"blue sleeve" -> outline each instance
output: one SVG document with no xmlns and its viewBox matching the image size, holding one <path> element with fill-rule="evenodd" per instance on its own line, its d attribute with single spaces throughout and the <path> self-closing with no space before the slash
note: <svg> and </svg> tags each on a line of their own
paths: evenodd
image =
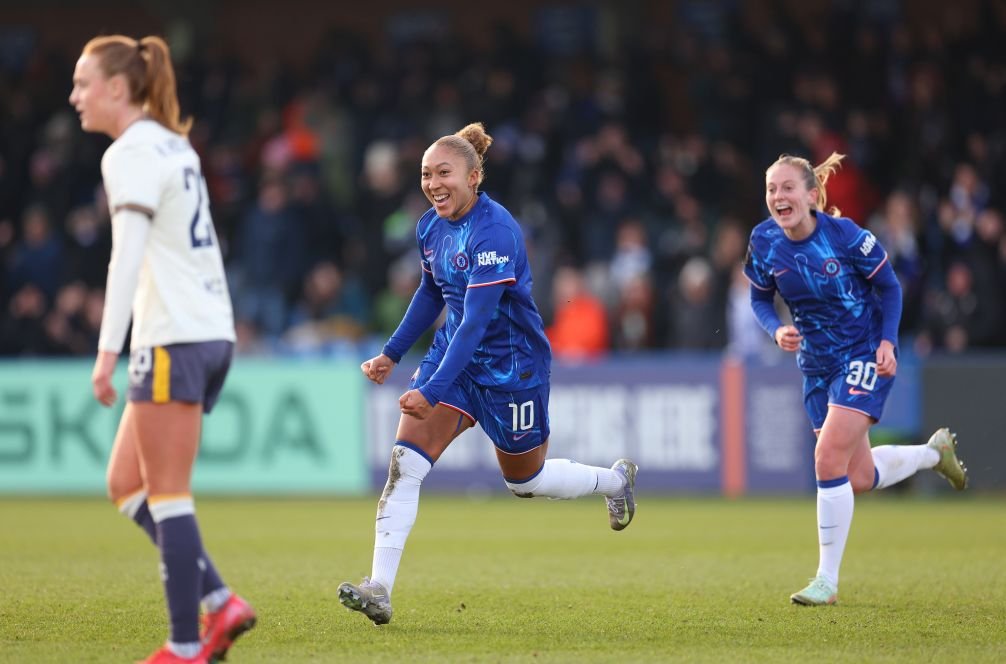
<svg viewBox="0 0 1006 664">
<path fill-rule="evenodd" d="M 881 300 L 882 322 L 882 338 L 888 340 L 897 348 L 898 344 L 898 334 L 902 309 L 902 289 L 895 273 L 889 261 L 885 261 L 876 271 L 872 277 L 871 282 L 878 292 Z"/>
<path fill-rule="evenodd" d="M 397 363 L 416 341 L 436 320 L 445 305 L 442 293 L 435 283 L 431 273 L 424 269 L 422 275 L 420 284 L 399 326 L 382 350 L 383 354 Z"/>
<path fill-rule="evenodd" d="M 775 333 L 778 328 L 782 326 L 782 322 L 775 310 L 774 301 L 774 290 L 770 290 L 761 289 L 752 284 L 750 287 L 750 298 L 752 309 L 760 325 L 775 342 Z"/>
<path fill-rule="evenodd" d="M 454 335 L 438 368 L 427 383 L 419 389 L 430 404 L 436 406 L 445 389 L 452 384 L 464 368 L 472 359 L 478 346 L 481 342 L 506 288 L 506 284 L 494 284 L 480 287 L 469 287 L 465 295 L 463 319 Z"/>
</svg>

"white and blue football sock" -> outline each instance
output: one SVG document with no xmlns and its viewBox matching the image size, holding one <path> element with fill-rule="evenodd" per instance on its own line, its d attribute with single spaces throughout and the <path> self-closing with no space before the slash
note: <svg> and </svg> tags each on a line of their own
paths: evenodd
<svg viewBox="0 0 1006 664">
<path fill-rule="evenodd" d="M 432 468 L 432 461 L 418 449 L 402 441 L 396 441 L 390 463 L 388 480 L 379 502 L 375 524 L 375 543 L 371 579 L 381 584 L 391 594 L 406 541 L 417 518 L 421 483 Z"/>
<path fill-rule="evenodd" d="M 871 449 L 876 472 L 876 477 L 874 489 L 883 489 L 898 483 L 913 475 L 920 470 L 934 467 L 940 461 L 939 452 L 926 445 L 887 445 L 875 447 Z"/>
<path fill-rule="evenodd" d="M 819 544 L 819 565 L 817 576 L 823 577 L 837 588 L 839 579 L 839 571 L 851 524 L 854 508 L 854 498 L 852 486 L 846 475 L 838 478 L 817 481 L 817 509 Z"/>
</svg>

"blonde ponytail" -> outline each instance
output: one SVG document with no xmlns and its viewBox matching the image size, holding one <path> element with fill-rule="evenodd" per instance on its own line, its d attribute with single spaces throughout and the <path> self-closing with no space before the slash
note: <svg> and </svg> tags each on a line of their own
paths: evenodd
<svg viewBox="0 0 1006 664">
<path fill-rule="evenodd" d="M 768 170 L 777 165 L 786 164 L 796 169 L 802 174 L 804 183 L 807 190 L 817 189 L 819 193 L 817 203 L 811 207 L 815 209 L 824 209 L 827 204 L 827 195 L 826 184 L 830 177 L 837 171 L 846 155 L 835 152 L 832 152 L 828 158 L 816 167 L 812 167 L 807 159 L 786 154 L 781 155 Z M 837 207 L 833 206 L 827 213 L 833 216 L 840 216 L 841 212 Z"/>
<path fill-rule="evenodd" d="M 82 54 L 97 56 L 100 67 L 106 78 L 120 74 L 125 76 L 129 90 L 131 103 L 142 105 L 144 111 L 153 119 L 174 132 L 187 136 L 192 124 L 192 118 L 181 119 L 176 87 L 176 80 L 168 46 L 161 37 L 149 36 L 136 40 L 120 34 L 93 38 L 84 47 Z"/>
</svg>

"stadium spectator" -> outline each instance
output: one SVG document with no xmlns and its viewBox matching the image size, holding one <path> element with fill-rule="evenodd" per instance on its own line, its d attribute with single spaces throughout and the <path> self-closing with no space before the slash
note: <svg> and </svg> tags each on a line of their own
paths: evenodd
<svg viewBox="0 0 1006 664">
<path fill-rule="evenodd" d="M 920 231 L 919 213 L 911 197 L 906 191 L 898 190 L 889 195 L 881 211 L 874 215 L 868 223 L 869 228 L 888 252 L 889 259 L 901 286 L 903 295 L 903 310 L 900 329 L 902 334 L 916 334 L 919 330 L 922 312 L 922 299 L 924 291 L 925 259 L 919 235 Z"/>
<path fill-rule="evenodd" d="M 610 347 L 607 315 L 603 302 L 591 292 L 581 271 L 574 266 L 562 266 L 556 270 L 552 280 L 554 309 L 552 325 L 545 330 L 555 358 L 570 361 L 580 361 L 600 358 L 607 354 Z"/>
<path fill-rule="evenodd" d="M 933 291 L 927 304 L 925 333 L 919 339 L 920 350 L 926 352 L 933 348 L 945 350 L 951 353 L 961 353 L 971 348 L 989 345 L 995 339 L 993 335 L 999 330 L 1003 311 L 1002 303 L 996 305 L 989 298 L 984 305 L 978 306 L 981 299 L 976 290 L 976 279 L 974 267 L 963 259 L 954 259 L 947 270 L 945 288 L 941 291 Z"/>
<path fill-rule="evenodd" d="M 415 267 L 415 256 L 410 253 L 402 256 L 389 266 L 388 287 L 377 295 L 373 308 L 373 329 L 384 338 L 388 338 L 394 333 L 406 312 L 420 280 Z M 420 345 L 429 345 L 432 341 L 432 335 L 428 332 L 419 339 Z"/>
<path fill-rule="evenodd" d="M 368 301 L 358 280 L 352 276 L 347 276 L 333 261 L 322 261 L 313 267 L 306 276 L 301 298 L 292 309 L 289 327 L 284 337 L 285 341 L 298 351 L 320 350 L 333 343 L 340 342 L 356 342 L 364 338 L 369 320 Z"/>
<path fill-rule="evenodd" d="M 815 168 L 805 159 L 783 154 L 767 169 L 765 202 L 770 216 L 752 230 L 745 271 L 751 282 L 751 305 L 761 325 L 784 351 L 797 352 L 798 364 L 804 376 L 804 404 L 817 437 L 815 456 L 820 567 L 808 586 L 790 597 L 793 603 L 805 605 L 830 605 L 837 601 L 839 570 L 853 516 L 854 493 L 894 485 L 922 469 L 932 468 L 947 479 L 956 490 L 963 490 L 967 483 L 966 471 L 956 455 L 956 438 L 946 429 L 937 430 L 925 445 L 870 447 L 869 429 L 879 421 L 897 370 L 898 327 L 901 313 L 901 289 L 884 247 L 874 237 L 833 208 L 826 214 L 827 183 L 844 156 L 834 153 Z M 783 325 L 774 307 L 774 294 L 779 291 L 793 315 L 794 325 Z"/>
<path fill-rule="evenodd" d="M 33 356 L 47 355 L 50 350 L 45 332 L 44 324 L 47 308 L 45 295 L 38 286 L 29 283 L 17 290 L 9 300 L 6 314 L 0 327 L 0 349 L 6 353 Z"/>
<path fill-rule="evenodd" d="M 653 275 L 649 272 L 635 274 L 626 279 L 615 293 L 616 300 L 611 317 L 611 337 L 613 350 L 624 352 L 645 351 L 656 347 L 658 335 L 657 303 L 654 291 Z"/>
<path fill-rule="evenodd" d="M 231 271 L 234 281 L 236 318 L 274 337 L 281 335 L 288 325 L 291 300 L 298 292 L 307 268 L 308 246 L 308 231 L 302 218 L 290 207 L 288 190 L 283 173 L 267 174 L 260 186 L 256 205 L 249 210 L 238 230 L 234 264 Z"/>
<path fill-rule="evenodd" d="M 594 27 L 608 35 L 597 52 L 584 40 L 570 52 L 545 48 L 502 23 L 477 48 L 446 29 L 436 34 L 378 42 L 337 25 L 315 45 L 296 35 L 309 64 L 306 68 L 257 59 L 252 50 L 239 55 L 230 23 L 215 25 L 211 48 L 189 50 L 182 62 L 183 104 L 200 115 L 191 140 L 203 161 L 242 330 L 249 331 L 239 348 L 281 353 L 288 319 L 266 326 L 241 319 L 240 275 L 257 267 L 240 224 L 256 205 L 256 184 L 274 178 L 288 178 L 291 211 L 307 229 L 309 255 L 298 269 L 329 259 L 362 280 L 370 298 L 382 291 L 409 217 L 404 197 L 411 167 L 421 156 L 429 130 L 460 117 L 492 118 L 499 143 L 490 153 L 491 195 L 527 222 L 535 209 L 534 230 L 524 229 L 542 303 L 550 290 L 551 264 L 587 265 L 592 256 L 607 266 L 615 227 L 629 216 L 642 219 L 653 239 L 654 283 L 674 284 L 685 261 L 696 255 L 710 257 L 711 221 L 750 209 L 764 187 L 749 164 L 770 161 L 781 150 L 821 159 L 835 148 L 850 154 L 831 185 L 833 201 L 862 222 L 896 190 L 910 193 L 924 273 L 918 296 L 907 288 L 902 332 L 910 335 L 922 325 L 921 301 L 942 288 L 950 261 L 972 249 L 978 215 L 987 208 L 1001 209 L 1006 170 L 1002 119 L 1006 101 L 999 50 L 1006 25 L 992 2 L 950 8 L 967 20 L 941 21 L 943 9 L 896 2 L 867 10 L 850 3 L 719 9 L 694 30 L 657 24 L 630 44 L 603 19 Z M 40 40 L 13 59 L 0 57 L 0 253 L 6 276 L 13 246 L 24 244 L 26 211 L 39 202 L 48 210 L 51 230 L 74 261 L 69 215 L 93 204 L 106 231 L 106 213 L 94 194 L 103 139 L 82 137 L 64 109 L 61 70 L 73 68 L 64 50 Z M 39 351 L 34 340 L 24 339 L 3 350 L 12 355 Z M 303 274 L 287 283 L 286 307 L 298 299 Z M 59 287 L 79 277 L 68 264 L 56 278 Z M 4 283 L 2 316 L 17 287 Z M 976 273 L 977 294 L 985 307 L 984 277 Z M 25 16 L 47 21 L 44 10 L 27 7 Z M 903 281 L 910 262 L 893 266 Z M 53 306 L 56 289 L 48 289 L 45 309 Z M 1006 338 L 1006 316 L 993 336 Z M 851 29 L 823 31 L 820 25 L 843 25 Z M 338 223 L 316 223 L 330 211 Z M 849 58 L 823 58 L 838 49 Z M 655 346 L 674 343 L 661 333 Z"/>
<path fill-rule="evenodd" d="M 61 236 L 56 233 L 52 227 L 48 210 L 39 203 L 28 208 L 23 219 L 23 235 L 20 241 L 15 243 L 12 249 L 8 277 L 9 288 L 17 290 L 28 284 L 38 287 L 50 302 L 54 299 L 61 283 L 64 249 Z"/>
<path fill-rule="evenodd" d="M 679 273 L 676 288 L 670 290 L 668 305 L 671 312 L 673 342 L 669 346 L 691 350 L 713 350 L 723 348 L 727 342 L 725 326 L 725 303 L 720 300 L 716 285 L 714 269 L 705 257 L 697 256 L 688 260 Z"/>
<path fill-rule="evenodd" d="M 88 288 L 80 281 L 74 281 L 62 287 L 57 295 L 55 305 L 48 313 L 44 322 L 47 341 L 51 349 L 50 353 L 54 355 L 82 355 L 89 354 L 96 347 L 98 338 L 93 327 L 88 322 L 85 315 L 85 305 L 87 300 Z"/>
<path fill-rule="evenodd" d="M 480 191 L 486 152 L 493 141 L 480 122 L 433 142 L 422 158 L 421 188 L 433 207 L 419 219 L 416 234 L 423 279 L 404 318 L 380 354 L 360 365 L 366 378 L 380 385 L 422 333 L 430 327 L 447 304 L 447 318 L 399 403 L 402 414 L 391 456 L 387 483 L 378 505 L 372 573 L 358 585 L 344 581 L 339 587 L 339 600 L 349 609 L 361 612 L 376 624 L 386 624 L 392 617 L 391 595 L 406 540 L 416 519 L 421 483 L 453 439 L 478 422 L 493 442 L 506 486 L 518 497 L 574 498 L 597 493 L 606 497 L 611 528 L 621 530 L 631 522 L 635 509 L 633 494 L 636 465 L 622 458 L 609 469 L 578 464 L 565 459 L 546 459 L 549 436 L 548 400 L 551 354 L 541 318 L 530 293 L 532 279 L 521 230 L 507 210 Z"/>
<path fill-rule="evenodd" d="M 66 220 L 66 232 L 65 259 L 63 269 L 63 284 L 79 280 L 89 287 L 103 286 L 111 247 L 111 230 L 106 216 L 100 213 L 97 204 L 84 204 L 71 211 Z"/>
<path fill-rule="evenodd" d="M 203 410 L 209 413 L 218 397 L 230 365 L 235 336 L 229 296 L 198 157 L 187 140 L 190 121 L 181 121 L 169 48 L 159 37 L 132 38 L 117 35 L 97 37 L 86 43 L 74 71 L 70 100 L 85 131 L 109 135 L 114 140 L 101 161 L 112 225 L 112 250 L 96 361 L 92 375 L 93 395 L 106 408 L 118 399 L 111 379 L 132 318 L 130 381 L 127 400 L 110 457 L 107 476 L 109 496 L 158 545 L 171 630 L 168 642 L 145 661 L 151 664 L 215 661 L 225 655 L 235 637 L 254 625 L 256 615 L 249 605 L 225 586 L 202 544 L 190 488 L 192 470 L 198 448 Z M 200 599 L 207 611 L 200 631 Z"/>
</svg>

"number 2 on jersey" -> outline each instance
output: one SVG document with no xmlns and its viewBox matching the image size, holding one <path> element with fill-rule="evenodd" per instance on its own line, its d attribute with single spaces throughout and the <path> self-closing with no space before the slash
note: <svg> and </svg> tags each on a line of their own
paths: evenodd
<svg viewBox="0 0 1006 664">
<path fill-rule="evenodd" d="M 197 195 L 196 208 L 190 226 L 190 239 L 192 248 L 213 246 L 213 233 L 209 219 L 201 219 L 201 215 L 203 203 L 203 178 L 197 170 L 187 166 L 184 170 L 184 182 L 186 190 L 190 190 L 194 185 Z"/>
</svg>

